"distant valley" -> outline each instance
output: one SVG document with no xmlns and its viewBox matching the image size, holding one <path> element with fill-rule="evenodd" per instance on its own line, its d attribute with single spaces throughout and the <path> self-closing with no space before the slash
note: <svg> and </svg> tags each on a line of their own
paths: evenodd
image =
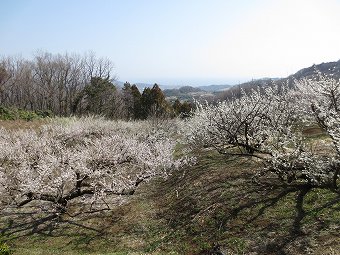
<svg viewBox="0 0 340 255">
<path fill-rule="evenodd" d="M 191 101 L 194 99 L 211 99 L 215 97 L 215 95 L 228 89 L 234 86 L 225 84 L 221 85 L 215 85 L 195 86 L 181 86 L 179 87 L 175 85 L 166 85 L 158 84 L 163 91 L 164 95 L 166 96 L 167 100 L 172 101 L 178 99 L 182 101 Z M 141 83 L 135 83 L 135 84 L 141 92 L 147 87 L 151 87 L 155 84 Z M 120 87 L 124 87 L 124 82 L 116 81 L 116 85 Z"/>
<path fill-rule="evenodd" d="M 172 101 L 178 99 L 182 101 L 203 100 L 211 101 L 217 99 L 222 100 L 229 97 L 232 94 L 234 94 L 241 89 L 248 90 L 260 86 L 265 86 L 270 83 L 274 82 L 278 84 L 288 83 L 292 83 L 294 79 L 298 79 L 307 78 L 315 75 L 315 71 L 318 70 L 324 73 L 329 75 L 333 75 L 338 78 L 340 78 L 340 60 L 333 62 L 328 62 L 310 66 L 311 67 L 304 68 L 289 76 L 284 78 L 265 78 L 253 80 L 236 85 L 229 85 L 225 84 L 219 85 L 193 86 L 189 86 L 167 85 L 158 84 L 163 91 L 164 95 L 166 96 L 167 100 Z M 134 84 L 138 87 L 141 92 L 147 87 L 151 87 L 155 84 L 141 83 Z M 120 81 L 116 81 L 116 85 L 123 88 L 124 82 Z"/>
<path fill-rule="evenodd" d="M 165 85 L 159 84 L 157 83 L 162 90 L 170 90 L 168 91 L 177 90 L 181 90 L 182 92 L 188 88 L 199 89 L 198 91 L 214 92 L 221 91 L 222 91 L 229 88 L 233 86 L 234 85 L 221 84 L 223 85 L 211 85 L 197 86 L 191 85 L 193 86 L 182 85 L 184 86 L 176 85 Z M 135 84 L 141 92 L 144 88 L 149 87 L 151 88 L 154 84 L 148 83 L 132 83 Z M 125 82 L 119 81 L 115 81 L 116 85 L 122 88 Z M 189 92 L 194 92 L 192 91 L 186 91 Z"/>
</svg>

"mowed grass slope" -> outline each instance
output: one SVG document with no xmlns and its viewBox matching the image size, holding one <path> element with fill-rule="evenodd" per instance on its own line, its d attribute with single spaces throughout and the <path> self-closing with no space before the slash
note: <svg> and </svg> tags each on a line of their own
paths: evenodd
<svg viewBox="0 0 340 255">
<path fill-rule="evenodd" d="M 339 196 L 325 190 L 316 189 L 302 195 L 301 192 L 284 186 L 272 176 L 253 178 L 261 165 L 252 159 L 227 158 L 209 150 L 194 151 L 198 161 L 197 165 L 186 168 L 176 172 L 166 180 L 156 180 L 143 184 L 135 195 L 115 206 L 110 203 L 111 210 L 105 210 L 93 213 L 86 213 L 88 208 L 81 209 L 77 204 L 70 207 L 70 215 L 63 215 L 56 219 L 47 212 L 37 211 L 38 204 L 18 210 L 8 210 L 1 212 L 0 228 L 2 233 L 1 239 L 5 240 L 16 254 L 117 254 L 217 254 L 212 252 L 218 250 L 226 254 L 339 254 L 340 246 L 340 204 Z"/>
</svg>

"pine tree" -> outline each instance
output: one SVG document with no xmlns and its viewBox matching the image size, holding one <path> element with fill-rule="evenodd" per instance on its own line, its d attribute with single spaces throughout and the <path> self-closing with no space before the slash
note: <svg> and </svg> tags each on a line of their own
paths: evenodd
<svg viewBox="0 0 340 255">
<path fill-rule="evenodd" d="M 89 85 L 84 88 L 84 98 L 86 102 L 86 111 L 89 113 L 108 116 L 111 115 L 112 107 L 115 96 L 116 88 L 113 84 L 109 79 L 105 79 L 98 77 L 92 77 Z"/>
<path fill-rule="evenodd" d="M 137 86 L 135 84 L 131 86 L 131 93 L 133 100 L 133 113 L 134 119 L 140 119 L 141 117 L 141 100 L 142 96 Z"/>
</svg>

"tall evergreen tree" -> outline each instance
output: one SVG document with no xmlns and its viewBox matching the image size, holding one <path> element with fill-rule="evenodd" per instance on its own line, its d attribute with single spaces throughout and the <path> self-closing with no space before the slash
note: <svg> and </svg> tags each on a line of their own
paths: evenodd
<svg viewBox="0 0 340 255">
<path fill-rule="evenodd" d="M 145 88 L 142 95 L 142 115 L 144 119 L 151 115 L 160 116 L 161 116 L 171 111 L 169 109 L 170 107 L 168 103 L 165 98 L 165 95 L 157 84 L 153 84 L 155 85 L 150 89 L 151 88 Z"/>
<path fill-rule="evenodd" d="M 141 113 L 141 100 L 142 96 L 137 86 L 135 84 L 131 86 L 131 93 L 133 100 L 133 113 L 134 119 L 140 119 Z"/>
<path fill-rule="evenodd" d="M 141 113 L 140 115 L 141 119 L 146 119 L 149 114 L 151 107 L 153 103 L 151 90 L 149 87 L 145 87 L 147 88 L 144 88 L 141 98 Z"/>
<path fill-rule="evenodd" d="M 112 82 L 108 79 L 104 79 L 99 77 L 92 77 L 89 85 L 84 88 L 84 99 L 86 102 L 86 111 L 89 113 L 110 116 L 112 113 L 112 107 L 114 102 L 115 96 L 116 88 Z"/>
<path fill-rule="evenodd" d="M 126 115 L 127 119 L 138 119 L 142 118 L 141 115 L 141 94 L 138 88 L 135 84 L 131 85 L 130 83 L 126 82 L 123 87 L 122 92 L 123 90 L 123 97 L 126 110 Z"/>
</svg>

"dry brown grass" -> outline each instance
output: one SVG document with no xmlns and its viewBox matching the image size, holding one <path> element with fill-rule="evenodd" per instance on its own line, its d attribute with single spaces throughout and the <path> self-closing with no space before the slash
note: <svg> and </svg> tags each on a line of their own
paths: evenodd
<svg viewBox="0 0 340 255">
<path fill-rule="evenodd" d="M 4 128 L 8 130 L 13 130 L 28 129 L 32 129 L 36 130 L 40 128 L 43 125 L 49 122 L 49 119 L 40 119 L 38 120 L 29 121 L 21 120 L 0 120 L 0 127 Z"/>
</svg>

